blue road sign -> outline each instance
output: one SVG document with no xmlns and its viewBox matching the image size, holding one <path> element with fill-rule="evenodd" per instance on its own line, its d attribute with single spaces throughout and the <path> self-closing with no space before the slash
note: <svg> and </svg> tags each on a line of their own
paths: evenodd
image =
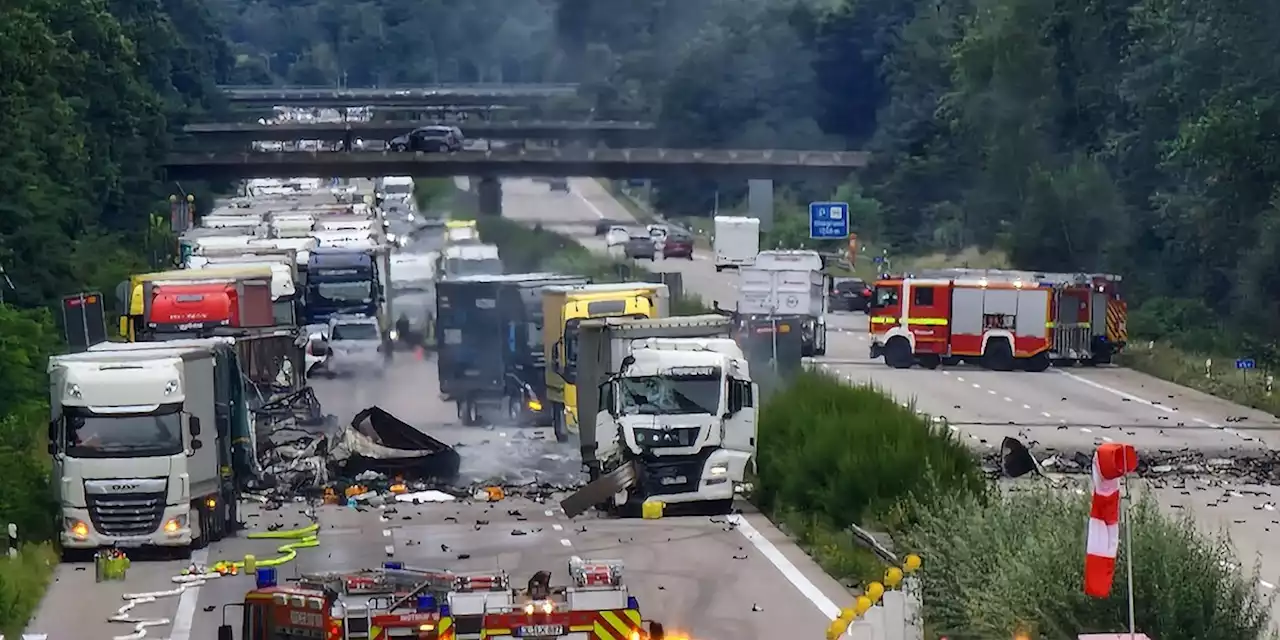
<svg viewBox="0 0 1280 640">
<path fill-rule="evenodd" d="M 1241 370 L 1256 369 L 1256 363 L 1254 359 L 1248 358 L 1243 359 L 1236 359 L 1236 368 Z"/>
<path fill-rule="evenodd" d="M 810 239 L 845 239 L 849 237 L 850 232 L 848 203 L 838 202 L 815 202 L 809 204 L 810 230 Z"/>
<path fill-rule="evenodd" d="M 884 260 L 883 256 L 877 256 L 873 257 L 873 263 L 876 264 L 880 264 L 884 262 Z"/>
</svg>

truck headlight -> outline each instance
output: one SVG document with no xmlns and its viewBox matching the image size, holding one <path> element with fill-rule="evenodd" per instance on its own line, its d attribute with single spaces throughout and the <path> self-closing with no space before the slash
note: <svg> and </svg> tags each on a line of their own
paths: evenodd
<svg viewBox="0 0 1280 640">
<path fill-rule="evenodd" d="M 86 540 L 89 534 L 89 528 L 87 523 L 79 520 L 69 518 L 64 520 L 64 525 L 66 529 L 72 536 L 78 540 Z"/>
<path fill-rule="evenodd" d="M 398 331 L 394 329 L 393 329 L 389 331 L 389 338 L 392 342 L 393 341 L 397 340 L 399 337 Z"/>
<path fill-rule="evenodd" d="M 542 403 L 536 399 L 532 399 L 528 401 L 528 408 L 532 411 L 538 412 L 542 410 Z"/>
<path fill-rule="evenodd" d="M 179 387 L 179 382 L 176 380 L 172 380 L 167 383 L 163 394 L 167 396 L 171 395 L 177 391 Z"/>
<path fill-rule="evenodd" d="M 163 526 L 164 533 L 172 535 L 178 533 L 180 530 L 188 528 L 188 515 L 180 515 L 166 521 Z"/>
<path fill-rule="evenodd" d="M 711 466 L 709 470 L 709 475 L 718 476 L 726 474 L 728 470 L 726 465 L 722 464 L 717 464 Z"/>
</svg>

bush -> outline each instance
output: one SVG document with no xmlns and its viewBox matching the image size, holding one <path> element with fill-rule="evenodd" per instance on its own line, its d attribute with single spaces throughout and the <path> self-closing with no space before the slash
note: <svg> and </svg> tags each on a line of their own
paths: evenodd
<svg viewBox="0 0 1280 640">
<path fill-rule="evenodd" d="M 1124 564 L 1128 546 L 1122 542 L 1112 597 L 1100 600 L 1083 595 L 1084 536 L 1090 497 L 1034 484 L 1030 491 L 1011 492 L 998 499 L 984 500 L 962 495 L 932 503 L 898 541 L 925 559 L 923 574 L 925 617 L 933 634 L 961 640 L 1009 639 L 1016 630 L 1026 631 L 1032 637 L 1067 640 L 1088 632 L 1113 632 L 1128 628 Z M 1237 557 L 1226 539 L 1208 537 L 1198 531 L 1190 519 L 1172 519 L 1162 514 L 1154 501 L 1146 495 L 1131 508 L 1137 629 L 1155 639 L 1248 640 L 1266 637 L 1270 604 L 1258 594 L 1256 577 L 1242 580 L 1234 566 Z"/>
<path fill-rule="evenodd" d="M 19 638 L 42 598 L 57 560 L 56 554 L 49 544 L 27 544 L 22 549 L 15 560 L 0 560 L 0 637 Z"/>
</svg>

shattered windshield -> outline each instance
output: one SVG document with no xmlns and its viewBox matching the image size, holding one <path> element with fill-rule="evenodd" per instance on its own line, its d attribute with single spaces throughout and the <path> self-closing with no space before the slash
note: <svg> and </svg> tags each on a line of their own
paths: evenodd
<svg viewBox="0 0 1280 640">
<path fill-rule="evenodd" d="M 723 380 L 718 372 L 713 374 L 673 375 L 625 377 L 618 380 L 621 415 L 668 415 L 691 414 L 717 414 L 723 387 Z"/>
<path fill-rule="evenodd" d="M 98 414 L 67 407 L 62 445 L 68 456 L 76 457 L 140 457 L 177 455 L 183 452 L 181 414 L 176 410 L 166 410 L 162 413 Z"/>
</svg>

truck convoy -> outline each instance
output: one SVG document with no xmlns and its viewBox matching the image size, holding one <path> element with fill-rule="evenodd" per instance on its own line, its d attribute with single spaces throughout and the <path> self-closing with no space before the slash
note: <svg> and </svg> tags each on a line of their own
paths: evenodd
<svg viewBox="0 0 1280 640">
<path fill-rule="evenodd" d="M 669 316 L 670 292 L 666 284 L 628 282 L 624 283 L 595 284 L 561 287 L 549 287 L 543 291 L 543 325 L 542 346 L 547 364 L 545 368 L 546 393 L 557 438 L 563 441 L 578 430 L 577 349 L 577 327 L 583 320 L 603 317 L 658 318 Z"/>
<path fill-rule="evenodd" d="M 448 244 L 440 255 L 440 264 L 437 269 L 443 279 L 487 275 L 501 275 L 504 271 L 503 263 L 500 258 L 498 248 L 494 245 L 474 243 Z"/>
<path fill-rule="evenodd" d="M 760 251 L 752 265 L 739 268 L 739 297 L 737 305 L 737 313 L 745 318 L 762 317 L 798 317 L 801 321 L 803 357 L 826 355 L 827 276 L 823 272 L 823 261 L 816 251 L 796 250 Z"/>
<path fill-rule="evenodd" d="M 653 498 L 667 504 L 704 503 L 718 511 L 727 511 L 755 454 L 757 385 L 753 382 L 744 353 L 730 335 L 732 320 L 719 314 L 651 319 L 608 318 L 582 321 L 578 326 L 578 386 L 598 389 L 598 393 L 578 396 L 580 451 L 591 483 L 561 503 L 570 518 L 601 502 L 608 511 L 628 511 Z"/>
<path fill-rule="evenodd" d="M 274 568 L 258 568 L 256 588 L 249 591 L 243 600 L 239 640 L 274 640 L 278 638 L 305 638 L 387 640 L 394 638 L 415 638 L 429 640 L 466 640 L 531 638 L 577 640 L 664 640 L 665 630 L 660 623 L 643 621 L 637 599 L 623 582 L 623 563 L 615 560 L 587 560 L 575 558 L 569 562 L 570 586 L 551 585 L 549 571 L 537 571 L 524 588 L 514 587 L 507 572 L 459 573 L 404 568 L 400 562 L 388 562 L 376 569 L 305 575 L 286 585 L 279 584 Z M 218 628 L 218 640 L 236 640 L 236 629 L 227 623 Z"/>
<path fill-rule="evenodd" d="M 870 317 L 871 358 L 881 357 L 892 368 L 909 368 L 917 364 L 930 369 L 965 361 L 998 371 L 1023 370 L 1039 372 L 1056 363 L 1108 364 L 1127 342 L 1127 308 L 1118 291 L 1119 276 L 1107 274 L 1036 273 L 1023 271 L 951 269 L 879 280 L 875 284 Z"/>
<path fill-rule="evenodd" d="M 552 425 L 551 413 L 543 403 L 546 397 L 544 372 L 545 360 L 542 348 L 542 291 L 550 285 L 565 286 L 587 284 L 588 278 L 544 273 L 462 277 L 440 281 L 437 288 L 436 334 L 438 378 L 442 395 L 457 405 L 459 418 L 467 425 L 476 425 L 500 415 L 512 425 Z"/>
<path fill-rule="evenodd" d="M 55 493 L 61 514 L 61 546 L 70 553 L 106 546 L 125 548 L 147 545 L 187 552 L 234 533 L 239 526 L 236 508 L 240 490 L 257 474 L 245 389 L 232 339 L 221 338 L 146 343 L 102 343 L 83 353 L 52 357 L 49 362 L 51 415 L 48 438 L 53 464 Z"/>
</svg>

